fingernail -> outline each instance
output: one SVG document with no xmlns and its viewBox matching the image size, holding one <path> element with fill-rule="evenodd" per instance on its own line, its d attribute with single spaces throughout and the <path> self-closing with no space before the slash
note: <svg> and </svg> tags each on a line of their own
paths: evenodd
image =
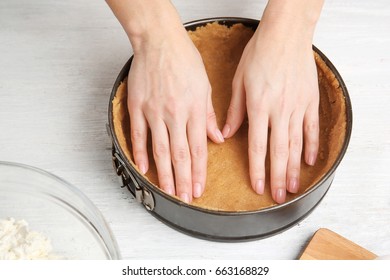
<svg viewBox="0 0 390 280">
<path fill-rule="evenodd" d="M 201 197 L 202 193 L 202 187 L 200 183 L 195 183 L 193 187 L 193 193 L 194 197 L 198 198 Z"/>
<path fill-rule="evenodd" d="M 171 187 L 169 187 L 165 189 L 165 192 L 170 195 L 173 196 L 174 194 L 174 189 Z"/>
<path fill-rule="evenodd" d="M 296 178 L 292 178 L 289 180 L 288 191 L 291 193 L 297 193 L 298 191 L 299 186 L 298 185 L 298 179 Z"/>
<path fill-rule="evenodd" d="M 316 154 L 312 153 L 311 154 L 310 153 L 307 161 L 307 164 L 311 166 L 315 166 L 314 165 L 316 161 Z"/>
<path fill-rule="evenodd" d="M 226 138 L 229 134 L 231 129 L 229 125 L 227 124 L 226 123 L 222 131 L 222 133 L 223 137 Z"/>
<path fill-rule="evenodd" d="M 264 192 L 264 181 L 262 180 L 257 180 L 255 186 L 256 193 L 261 194 L 261 196 Z"/>
<path fill-rule="evenodd" d="M 187 193 L 181 193 L 180 195 L 180 199 L 185 202 L 188 203 L 189 203 L 189 197 Z"/>
<path fill-rule="evenodd" d="M 286 190 L 282 188 L 279 188 L 274 191 L 274 195 L 273 196 L 275 201 L 280 204 L 285 202 L 286 194 Z"/>
<path fill-rule="evenodd" d="M 224 137 L 219 129 L 216 129 L 215 133 L 218 139 L 221 143 L 224 142 Z"/>
<path fill-rule="evenodd" d="M 142 162 L 139 166 L 139 168 L 140 172 L 144 175 L 147 171 L 146 165 L 143 163 Z"/>
</svg>

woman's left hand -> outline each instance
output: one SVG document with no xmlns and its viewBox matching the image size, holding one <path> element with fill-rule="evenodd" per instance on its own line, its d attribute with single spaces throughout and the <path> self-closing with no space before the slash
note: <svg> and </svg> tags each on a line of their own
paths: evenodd
<svg viewBox="0 0 390 280">
<path fill-rule="evenodd" d="M 296 193 L 299 188 L 300 167 L 302 150 L 304 145 L 304 159 L 307 164 L 315 165 L 319 142 L 319 120 L 318 116 L 319 94 L 317 72 L 312 49 L 311 37 L 306 35 L 304 31 L 288 26 L 262 21 L 254 35 L 245 48 L 233 80 L 233 92 L 226 123 L 222 132 L 225 138 L 231 137 L 239 128 L 247 110 L 249 125 L 248 146 L 251 187 L 259 194 L 264 193 L 265 179 L 265 161 L 267 150 L 268 132 L 270 126 L 270 138 L 269 149 L 271 165 L 270 172 L 270 182 L 273 199 L 278 203 L 283 203 L 286 198 L 286 191 Z"/>
</svg>

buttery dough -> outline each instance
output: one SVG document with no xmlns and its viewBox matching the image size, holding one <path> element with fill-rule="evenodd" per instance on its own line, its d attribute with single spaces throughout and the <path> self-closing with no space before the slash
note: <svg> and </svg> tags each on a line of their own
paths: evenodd
<svg viewBox="0 0 390 280">
<path fill-rule="evenodd" d="M 208 140 L 208 170 L 206 187 L 203 196 L 193 200 L 192 204 L 202 208 L 221 211 L 251 211 L 266 208 L 276 204 L 271 197 L 269 182 L 269 157 L 266 158 L 266 174 L 267 178 L 264 195 L 258 195 L 251 189 L 249 174 L 247 124 L 246 120 L 234 137 L 228 139 L 222 144 L 215 144 Z M 241 24 L 236 24 L 230 27 L 213 22 L 188 33 L 201 54 L 212 86 L 212 99 L 220 129 L 224 125 L 226 118 L 226 112 L 230 102 L 231 94 L 231 83 L 244 47 L 253 34 L 253 30 Z M 338 82 L 334 75 L 317 53 L 314 53 L 318 74 L 320 93 L 320 148 L 316 163 L 313 168 L 301 161 L 300 188 L 298 194 L 287 194 L 288 201 L 302 194 L 318 182 L 334 164 L 342 148 L 346 133 L 346 109 L 345 100 Z M 127 87 L 125 79 L 118 89 L 113 102 L 113 116 L 115 133 L 119 143 L 127 158 L 132 161 L 129 118 L 127 110 Z M 158 186 L 157 172 L 152 156 L 151 143 L 149 138 L 149 152 L 150 168 L 145 178 L 154 185 Z"/>
</svg>

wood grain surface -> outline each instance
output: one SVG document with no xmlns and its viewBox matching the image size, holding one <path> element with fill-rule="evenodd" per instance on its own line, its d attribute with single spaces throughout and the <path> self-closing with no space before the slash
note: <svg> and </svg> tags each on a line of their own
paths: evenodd
<svg viewBox="0 0 390 280">
<path fill-rule="evenodd" d="M 385 0 L 369 1 L 358 0 L 326 1 L 315 33 L 314 44 L 329 57 L 343 77 L 352 98 L 354 119 L 352 138 L 347 153 L 338 169 L 332 186 L 320 205 L 309 217 L 285 232 L 263 240 L 241 243 L 218 243 L 201 240 L 182 234 L 159 222 L 131 197 L 127 190 L 121 189 L 111 163 L 111 144 L 106 129 L 109 95 L 116 76 L 132 52 L 126 35 L 104 1 L 86 0 L 82 1 L 38 0 L 1 0 L 0 5 L 0 160 L 24 163 L 48 170 L 68 181 L 82 190 L 102 212 L 117 239 L 124 259 L 297 259 L 312 235 L 320 228 L 328 228 L 348 238 L 377 255 L 390 254 L 390 78 L 390 2 Z M 183 22 L 195 19 L 218 16 L 235 16 L 260 19 L 266 1 L 247 0 L 183 1 L 174 0 Z"/>
<path fill-rule="evenodd" d="M 378 256 L 353 242 L 338 234 L 330 230 L 325 228 L 320 228 L 314 235 L 307 246 L 302 254 L 299 259 L 302 260 L 370 260 L 374 259 Z"/>
</svg>

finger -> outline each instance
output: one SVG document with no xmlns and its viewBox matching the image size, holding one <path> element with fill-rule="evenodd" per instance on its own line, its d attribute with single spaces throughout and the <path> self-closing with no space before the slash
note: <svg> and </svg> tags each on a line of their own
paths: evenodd
<svg viewBox="0 0 390 280">
<path fill-rule="evenodd" d="M 270 149 L 271 171 L 270 173 L 272 197 L 278 203 L 284 203 L 286 196 L 286 177 L 287 163 L 289 155 L 288 138 L 288 122 L 289 118 L 277 116 L 277 117 L 271 120 L 271 126 Z"/>
<path fill-rule="evenodd" d="M 145 174 L 149 168 L 149 164 L 147 150 L 147 133 L 148 128 L 147 123 L 143 114 L 141 110 L 129 110 L 130 119 L 131 139 L 134 161 L 136 165 L 142 174 Z"/>
<path fill-rule="evenodd" d="M 233 80 L 232 87 L 232 96 L 230 104 L 227 113 L 227 117 L 225 125 L 222 131 L 223 137 L 228 138 L 235 134 L 241 125 L 245 116 L 246 108 L 246 104 L 245 91 L 243 81 L 243 79 L 241 75 L 236 74 Z"/>
<path fill-rule="evenodd" d="M 248 135 L 248 149 L 251 185 L 255 192 L 259 194 L 264 194 L 265 178 L 265 161 L 267 150 L 268 119 L 268 114 L 260 112 L 253 112 L 248 111 L 249 128 Z"/>
<path fill-rule="evenodd" d="M 313 166 L 315 164 L 319 147 L 319 121 L 318 106 L 318 102 L 312 102 L 308 107 L 304 117 L 303 125 L 304 137 L 305 162 L 309 165 Z"/>
<path fill-rule="evenodd" d="M 211 94 L 209 94 L 207 104 L 207 134 L 208 136 L 213 142 L 218 143 L 222 143 L 224 142 L 224 138 L 221 131 L 219 129 L 217 124 L 216 115 L 213 106 L 212 101 Z"/>
<path fill-rule="evenodd" d="M 177 122 L 168 128 L 170 136 L 170 143 L 172 163 L 174 168 L 175 175 L 175 179 L 176 193 L 184 202 L 190 203 L 192 200 L 192 188 L 191 165 L 191 161 L 190 154 L 187 137 L 186 128 L 186 124 Z"/>
<path fill-rule="evenodd" d="M 152 135 L 152 140 L 153 154 L 156 165 L 158 176 L 159 184 L 162 189 L 166 192 L 171 195 L 175 194 L 174 182 L 171 161 L 170 147 L 169 142 L 169 138 L 166 126 L 162 120 L 157 120 L 148 123 L 151 129 Z"/>
<path fill-rule="evenodd" d="M 287 169 L 287 190 L 291 193 L 297 193 L 299 188 L 300 165 L 301 163 L 302 146 L 303 138 L 302 132 L 303 118 L 303 114 L 297 113 L 293 113 L 290 119 L 289 138 L 289 155 Z"/>
<path fill-rule="evenodd" d="M 198 198 L 203 194 L 206 182 L 207 166 L 207 136 L 205 126 L 205 121 L 199 120 L 198 115 L 189 120 L 187 130 L 189 146 L 191 158 L 192 187 L 192 195 L 197 198 Z"/>
</svg>

